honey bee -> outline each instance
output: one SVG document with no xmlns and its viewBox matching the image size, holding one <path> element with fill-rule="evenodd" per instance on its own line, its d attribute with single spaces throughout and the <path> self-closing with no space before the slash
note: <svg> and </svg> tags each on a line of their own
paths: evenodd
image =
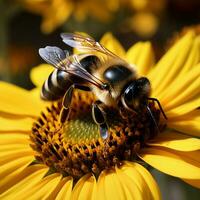
<svg viewBox="0 0 200 200">
<path fill-rule="evenodd" d="M 105 140 L 108 136 L 108 126 L 107 124 L 105 107 L 113 107 L 119 110 L 119 111 L 122 116 L 122 109 L 136 114 L 142 109 L 146 108 L 158 129 L 158 126 L 152 113 L 148 105 L 148 101 L 155 101 L 158 105 L 164 117 L 167 118 L 158 100 L 150 97 L 151 88 L 150 81 L 145 77 L 138 77 L 135 67 L 119 57 L 89 36 L 85 36 L 78 34 L 62 33 L 61 37 L 64 43 L 84 53 L 70 55 L 69 52 L 63 50 L 57 47 L 52 47 L 48 46 L 44 48 L 40 48 L 39 51 L 40 56 L 48 63 L 52 65 L 56 68 L 49 76 L 43 85 L 41 92 L 41 98 L 50 101 L 62 98 L 62 103 L 63 107 L 61 111 L 60 118 L 61 123 L 63 123 L 69 119 L 70 110 L 70 106 L 74 89 L 78 89 L 93 92 L 98 100 L 92 104 L 92 116 L 94 121 L 99 127 L 101 137 Z M 106 57 L 106 59 L 102 59 L 99 55 Z"/>
</svg>

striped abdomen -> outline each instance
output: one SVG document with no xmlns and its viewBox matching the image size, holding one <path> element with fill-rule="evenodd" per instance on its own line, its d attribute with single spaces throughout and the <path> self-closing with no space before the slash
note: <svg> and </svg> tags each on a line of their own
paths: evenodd
<svg viewBox="0 0 200 200">
<path fill-rule="evenodd" d="M 44 101 L 45 100 L 51 101 L 60 99 L 65 93 L 69 87 L 69 86 L 73 84 L 69 79 L 70 75 L 64 71 L 55 69 L 49 76 L 47 80 L 44 83 L 41 92 L 41 97 Z"/>
<path fill-rule="evenodd" d="M 65 93 L 70 86 L 75 83 L 80 84 L 89 84 L 83 78 L 77 75 L 71 75 L 68 73 L 62 70 L 55 69 L 49 76 L 47 80 L 44 82 L 41 93 L 41 97 L 43 100 L 54 101 L 52 100 L 57 100 L 64 96 Z M 98 64 L 99 60 L 96 56 L 90 55 L 85 57 L 80 60 L 81 67 L 89 72 L 91 72 L 91 67 L 97 67 L 97 62 Z"/>
</svg>

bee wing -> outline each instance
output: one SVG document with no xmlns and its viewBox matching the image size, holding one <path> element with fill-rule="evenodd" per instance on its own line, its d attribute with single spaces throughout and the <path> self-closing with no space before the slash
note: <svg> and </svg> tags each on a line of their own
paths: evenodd
<svg viewBox="0 0 200 200">
<path fill-rule="evenodd" d="M 121 58 L 120 58 L 116 55 L 107 49 L 102 45 L 94 40 L 92 37 L 88 36 L 87 37 L 79 34 L 67 33 L 63 33 L 62 32 L 61 37 L 63 40 L 63 42 L 70 46 L 74 48 L 76 48 L 83 51 L 89 51 L 93 52 L 96 51 L 104 54 L 108 56 L 117 58 L 121 60 Z"/>
<path fill-rule="evenodd" d="M 66 58 L 68 63 L 70 64 L 68 65 L 64 65 L 66 66 L 64 71 L 68 73 L 79 77 L 85 80 L 85 81 L 90 83 L 98 87 L 98 88 L 102 88 L 102 86 L 104 83 L 99 79 L 90 73 L 85 69 L 82 66 L 80 62 L 80 57 L 81 59 L 83 55 L 73 55 Z M 84 57 L 86 55 L 85 53 Z"/>
<path fill-rule="evenodd" d="M 62 62 L 62 61 L 66 59 L 66 57 L 69 57 L 69 52 L 65 51 L 64 51 L 61 49 L 57 47 L 53 46 L 47 46 L 44 48 L 40 48 L 39 50 L 39 54 L 47 63 L 51 64 L 57 68 L 60 68 L 57 66 L 63 67 Z"/>
<path fill-rule="evenodd" d="M 86 70 L 83 68 L 80 62 L 80 60 L 83 56 L 83 55 L 73 55 L 69 56 L 69 54 L 65 54 L 67 53 L 61 49 L 57 47 L 55 47 L 47 46 L 47 47 L 39 49 L 39 54 L 47 63 L 51 64 L 56 68 L 64 71 L 72 75 L 74 75 L 81 78 L 90 83 L 100 88 L 102 88 L 102 86 L 103 82 L 96 77 L 91 74 Z M 86 54 L 84 54 L 84 56 L 86 56 L 88 55 Z"/>
</svg>

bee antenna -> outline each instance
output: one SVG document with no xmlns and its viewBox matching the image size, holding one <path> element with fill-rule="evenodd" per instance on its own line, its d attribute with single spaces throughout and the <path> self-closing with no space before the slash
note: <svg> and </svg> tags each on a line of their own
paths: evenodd
<svg viewBox="0 0 200 200">
<path fill-rule="evenodd" d="M 158 132 L 159 134 L 160 131 L 157 123 L 154 116 L 153 115 L 153 114 L 149 106 L 147 104 L 147 109 L 155 125 Z"/>
</svg>

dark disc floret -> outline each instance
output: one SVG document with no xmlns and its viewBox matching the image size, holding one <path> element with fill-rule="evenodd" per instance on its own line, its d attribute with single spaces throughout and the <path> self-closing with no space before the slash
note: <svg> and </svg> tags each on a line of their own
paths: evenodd
<svg viewBox="0 0 200 200">
<path fill-rule="evenodd" d="M 65 122 L 64 124 L 60 124 L 59 117 L 62 106 L 60 101 L 53 103 L 46 111 L 42 113 L 39 119 L 33 124 L 32 131 L 30 135 L 31 142 L 31 146 L 36 152 L 35 158 L 39 162 L 44 163 L 52 169 L 52 171 L 61 173 L 64 176 L 71 176 L 76 180 L 88 173 L 92 173 L 97 177 L 103 169 L 111 169 L 116 166 L 121 166 L 124 160 L 132 161 L 137 159 L 137 153 L 145 144 L 148 140 L 153 138 L 159 132 L 148 113 L 145 109 L 138 113 L 137 115 L 128 113 L 127 116 L 122 118 L 117 109 L 110 108 L 106 111 L 107 115 L 108 131 L 109 135 L 107 139 L 102 139 L 99 134 L 99 128 L 93 121 L 91 114 L 91 108 L 92 104 L 95 100 L 93 95 L 88 92 L 75 92 L 73 96 L 72 106 L 72 110 L 69 121 Z M 160 112 L 152 102 L 149 106 L 157 124 L 159 124 Z"/>
</svg>

